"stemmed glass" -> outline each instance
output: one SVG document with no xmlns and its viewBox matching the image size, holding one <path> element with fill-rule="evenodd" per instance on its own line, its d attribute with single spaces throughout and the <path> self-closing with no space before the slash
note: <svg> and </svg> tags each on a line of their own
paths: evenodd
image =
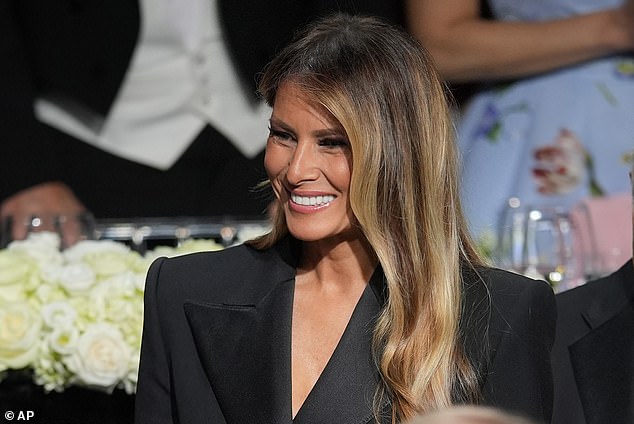
<svg viewBox="0 0 634 424">
<path fill-rule="evenodd" d="M 498 236 L 497 245 L 494 254 L 494 263 L 501 268 L 520 273 L 524 270 L 524 266 L 525 228 L 526 213 L 518 198 L 509 198 L 498 229 Z"/>
<path fill-rule="evenodd" d="M 575 233 L 573 225 L 567 213 L 556 207 L 530 207 L 528 211 L 526 225 L 526 247 L 524 252 L 526 268 L 524 273 L 529 274 L 536 272 L 550 282 L 556 290 L 573 287 L 581 283 L 584 277 L 583 257 L 574 255 Z"/>
<path fill-rule="evenodd" d="M 555 206 L 522 206 L 518 199 L 511 199 L 503 217 L 500 228 L 496 261 L 498 266 L 535 278 L 543 279 L 549 282 L 557 292 L 571 288 L 582 283 L 585 279 L 584 256 L 576 253 L 577 233 L 575 225 L 563 208 Z"/>
</svg>

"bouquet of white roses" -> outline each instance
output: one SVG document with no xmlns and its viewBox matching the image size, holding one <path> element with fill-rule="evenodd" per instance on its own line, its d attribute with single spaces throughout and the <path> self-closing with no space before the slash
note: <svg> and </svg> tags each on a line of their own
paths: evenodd
<svg viewBox="0 0 634 424">
<path fill-rule="evenodd" d="M 164 247 L 157 248 L 143 256 L 121 243 L 108 240 L 96 241 L 83 241 L 63 251 L 59 249 L 59 237 L 51 233 L 33 233 L 27 240 L 13 242 L 5 249 L 0 250 L 0 371 L 32 369 L 35 383 L 44 387 L 46 391 L 63 391 L 67 386 L 76 385 L 108 391 L 121 387 L 128 393 L 134 393 L 136 388 L 143 316 L 143 292 L 146 272 L 152 260 L 159 256 L 170 256 L 202 250 L 219 250 L 223 246 L 211 240 L 188 240 L 176 248 Z"/>
</svg>

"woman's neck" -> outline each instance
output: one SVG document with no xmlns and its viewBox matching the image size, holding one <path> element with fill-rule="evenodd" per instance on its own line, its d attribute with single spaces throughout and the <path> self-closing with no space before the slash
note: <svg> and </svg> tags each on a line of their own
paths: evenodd
<svg viewBox="0 0 634 424">
<path fill-rule="evenodd" d="M 328 284 L 349 286 L 356 283 L 364 286 L 368 282 L 378 263 L 377 259 L 367 241 L 358 238 L 351 240 L 323 240 L 311 242 L 303 242 L 302 253 L 297 270 L 297 275 L 312 275 L 309 280 L 319 284 Z"/>
</svg>

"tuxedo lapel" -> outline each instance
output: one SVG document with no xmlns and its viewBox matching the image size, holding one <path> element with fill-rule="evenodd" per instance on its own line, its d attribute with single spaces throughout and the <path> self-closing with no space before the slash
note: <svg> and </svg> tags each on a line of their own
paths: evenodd
<svg viewBox="0 0 634 424">
<path fill-rule="evenodd" d="M 189 302 L 185 304 L 185 312 L 191 328 L 200 359 L 227 422 L 243 423 L 258 422 L 275 424 L 291 422 L 291 382 L 290 363 L 291 345 L 290 336 L 294 278 L 279 282 L 257 305 L 218 305 Z"/>
<path fill-rule="evenodd" d="M 27 55 L 30 84 L 36 81 L 45 82 L 37 94 L 57 96 L 77 102 L 104 116 L 109 112 L 124 79 L 137 43 L 141 19 L 139 2 L 134 0 L 81 1 L 67 2 L 28 0 L 4 1 L 2 12 L 14 14 L 13 19 L 19 19 L 19 29 L 18 40 L 28 40 L 28 47 L 15 56 Z M 23 88 L 22 98 L 36 94 L 29 92 L 35 88 L 29 85 Z M 5 32 L 13 30 L 9 27 L 0 29 L 0 37 L 7 36 Z"/>
<path fill-rule="evenodd" d="M 597 328 L 612 317 L 634 299 L 634 268 L 631 262 L 629 261 L 617 271 L 609 276 L 590 284 L 591 284 L 602 289 L 593 291 L 593 297 L 587 309 L 582 311 L 583 318 L 591 329 Z"/>
<path fill-rule="evenodd" d="M 631 303 L 623 308 L 619 313 L 575 343 L 570 346 L 570 356 L 580 398 L 584 407 L 584 412 L 588 424 L 627 422 L 634 422 L 634 310 Z"/>
<path fill-rule="evenodd" d="M 356 424 L 374 422 L 374 399 L 380 380 L 379 373 L 372 354 L 372 340 L 375 323 L 381 308 L 382 301 L 380 292 L 375 289 L 382 284 L 383 272 L 376 270 L 370 284 L 366 287 L 338 344 L 326 367 L 294 419 L 294 424 L 333 423 L 352 423 Z M 381 412 L 389 417 L 389 406 L 385 400 L 378 406 Z"/>
<path fill-rule="evenodd" d="M 615 273 L 591 284 L 596 288 L 588 292 L 588 296 L 592 296 L 587 308 L 581 311 L 581 315 L 588 328 L 568 347 L 570 361 L 587 424 L 614 422 L 634 422 L 634 311 L 633 307 L 634 297 L 634 269 L 629 261 Z"/>
</svg>

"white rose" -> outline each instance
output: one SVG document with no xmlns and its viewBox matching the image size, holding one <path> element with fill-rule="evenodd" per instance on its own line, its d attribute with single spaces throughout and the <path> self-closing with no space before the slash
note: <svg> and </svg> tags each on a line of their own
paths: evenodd
<svg viewBox="0 0 634 424">
<path fill-rule="evenodd" d="M 78 381 L 84 385 L 112 390 L 128 374 L 131 353 L 131 348 L 126 344 L 120 331 L 114 326 L 103 323 L 98 323 L 87 327 L 83 334 L 79 337 L 74 354 L 65 360 L 69 369 L 74 372 Z"/>
<path fill-rule="evenodd" d="M 0 299 L 11 301 L 23 300 L 26 296 L 26 292 L 36 287 L 39 281 L 37 264 L 29 257 L 22 253 L 6 250 L 0 250 Z"/>
<path fill-rule="evenodd" d="M 74 263 L 63 266 L 60 270 L 57 276 L 59 284 L 70 294 L 83 294 L 88 292 L 94 285 L 96 281 L 96 274 L 90 266 L 82 263 Z"/>
<path fill-rule="evenodd" d="M 27 302 L 18 302 L 6 303 L 4 302 L 0 304 L 0 370 L 6 370 L 7 368 L 18 369 L 29 366 L 36 358 L 40 340 L 41 320 L 40 315 Z"/>
<path fill-rule="evenodd" d="M 64 267 L 64 262 L 60 263 L 49 263 L 51 264 L 44 263 L 40 263 L 40 272 L 39 272 L 42 283 L 56 284 L 59 280 L 59 276 L 63 267 Z"/>
<path fill-rule="evenodd" d="M 54 328 L 52 332 L 47 337 L 47 341 L 48 345 L 52 351 L 64 355 L 72 354 L 76 350 L 79 337 L 79 330 L 75 327 L 67 326 L 65 327 L 60 327 Z"/>
<path fill-rule="evenodd" d="M 138 312 L 137 303 L 142 303 L 142 298 L 138 291 L 136 286 L 138 279 L 138 275 L 131 272 L 125 272 L 103 281 L 96 285 L 90 294 L 91 316 L 101 320 L 120 323 L 128 321 Z"/>
<path fill-rule="evenodd" d="M 60 240 L 58 234 L 50 232 L 40 232 L 36 233 L 32 233 L 24 240 L 19 240 L 13 241 L 8 245 L 7 249 L 12 251 L 24 253 L 34 259 L 40 264 L 58 264 L 62 262 L 63 258 L 60 252 Z"/>
<path fill-rule="evenodd" d="M 123 254 L 130 252 L 130 248 L 124 244 L 110 240 L 83 240 L 70 247 L 62 253 L 68 262 L 81 262 L 86 255 L 90 254 L 112 252 Z"/>
<path fill-rule="evenodd" d="M 80 242 L 66 250 L 64 254 L 69 263 L 73 263 L 82 262 L 91 267 L 96 274 L 98 279 L 103 279 L 119 273 L 125 272 L 134 267 L 139 260 L 140 255 L 125 245 L 111 240 L 104 240 L 98 241 L 86 240 Z"/>
<path fill-rule="evenodd" d="M 104 252 L 102 253 L 92 253 L 84 256 L 84 262 L 92 268 L 100 279 L 108 278 L 117 274 L 125 273 L 131 269 L 136 261 L 136 253 L 128 252 L 123 253 L 117 252 Z"/>
<path fill-rule="evenodd" d="M 15 240 L 10 243 L 10 247 L 25 246 L 42 248 L 43 249 L 50 249 L 59 250 L 61 244 L 61 240 L 59 234 L 55 232 L 49 231 L 41 231 L 29 233 L 27 238 L 24 240 Z"/>
<path fill-rule="evenodd" d="M 43 304 L 50 303 L 68 298 L 68 296 L 58 285 L 54 284 L 41 284 L 37 286 L 31 295 L 30 300 Z"/>
<path fill-rule="evenodd" d="M 73 326 L 77 315 L 75 308 L 67 302 L 63 301 L 57 301 L 42 306 L 41 313 L 44 323 L 50 328 L 64 328 Z"/>
</svg>

